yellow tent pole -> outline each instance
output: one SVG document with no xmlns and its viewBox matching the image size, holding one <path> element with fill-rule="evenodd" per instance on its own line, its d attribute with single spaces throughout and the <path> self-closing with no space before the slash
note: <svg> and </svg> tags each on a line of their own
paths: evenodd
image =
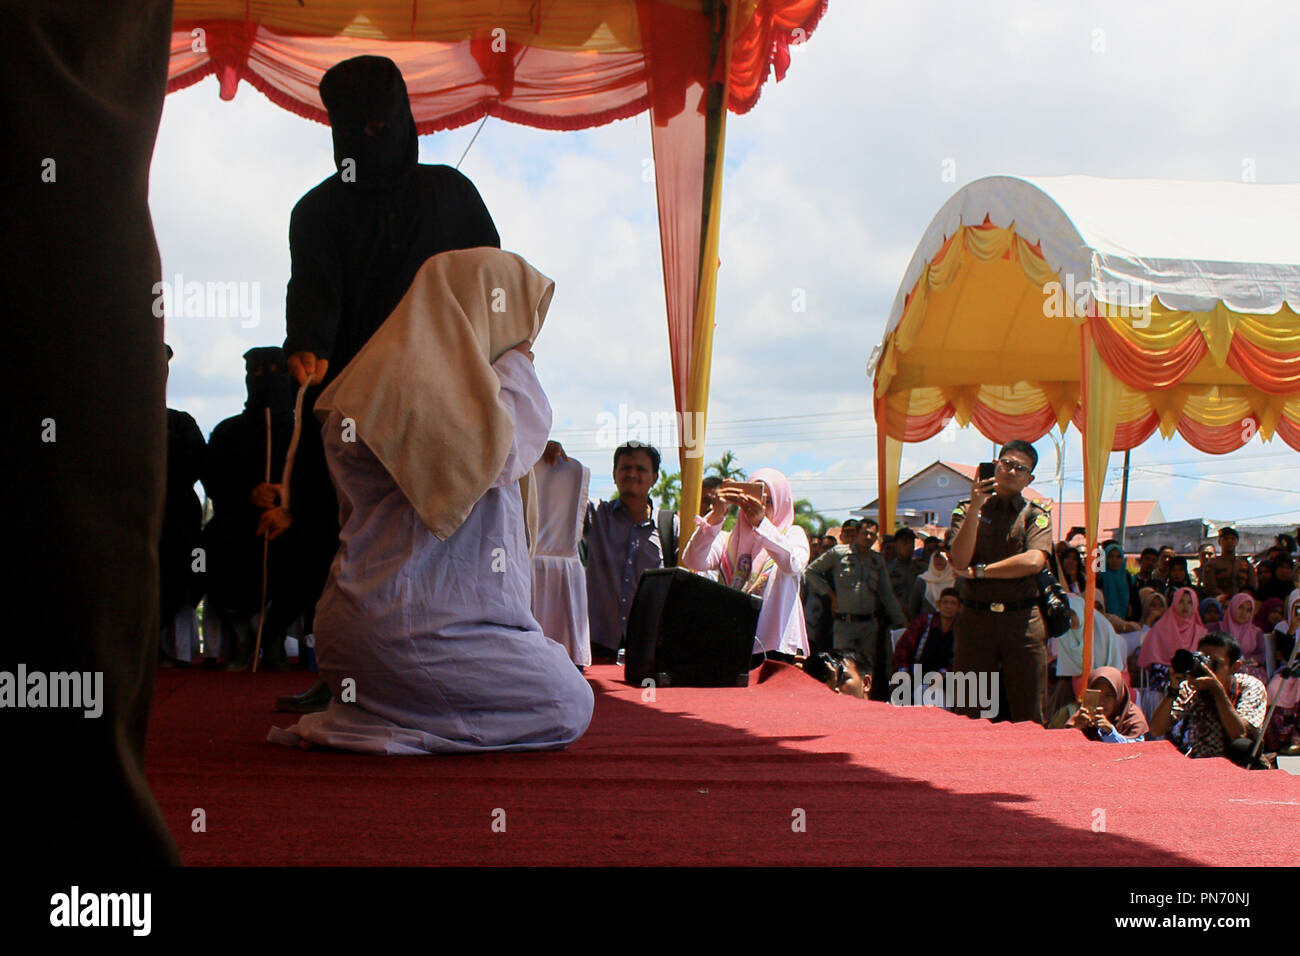
<svg viewBox="0 0 1300 956">
<path fill-rule="evenodd" d="M 699 512 L 715 317 L 725 135 L 730 73 L 730 57 L 736 17 L 740 4 L 730 3 L 726 7 L 726 21 L 722 40 L 725 65 L 723 86 L 711 91 L 706 131 L 709 141 L 706 147 L 705 198 L 700 259 L 700 273 L 691 360 L 683 416 L 692 415 L 694 447 L 690 450 L 679 444 L 681 471 L 678 553 L 679 559 L 696 527 L 692 518 Z M 679 440 L 686 430 L 684 424 Z"/>
<path fill-rule="evenodd" d="M 1092 322 L 1105 321 L 1094 313 L 1083 325 L 1081 337 L 1081 400 L 1083 420 L 1081 432 L 1083 448 L 1085 523 L 1087 546 L 1086 578 L 1082 657 L 1083 685 L 1084 689 L 1093 666 L 1093 624 L 1096 593 L 1096 573 L 1104 568 L 1104 558 L 1098 563 L 1097 545 L 1100 502 L 1117 423 L 1119 399 L 1119 383 L 1100 357 L 1092 336 Z"/>
<path fill-rule="evenodd" d="M 903 442 L 887 435 L 886 422 L 886 408 L 887 396 L 880 396 L 874 401 L 877 436 L 878 518 L 881 536 L 894 533 L 897 510 L 897 499 Z"/>
</svg>

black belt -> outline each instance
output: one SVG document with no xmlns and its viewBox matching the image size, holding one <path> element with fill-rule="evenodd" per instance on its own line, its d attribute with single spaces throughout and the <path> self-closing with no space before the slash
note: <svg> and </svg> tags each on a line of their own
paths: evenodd
<svg viewBox="0 0 1300 956">
<path fill-rule="evenodd" d="M 874 620 L 874 615 L 861 615 L 841 613 L 835 613 L 832 617 L 836 620 L 850 622 L 858 622 Z"/>
<path fill-rule="evenodd" d="M 961 599 L 961 605 L 972 609 L 1002 613 L 1024 610 L 1037 606 L 1039 602 L 1038 597 L 1028 598 L 1017 601 L 994 601 L 986 602 Z"/>
</svg>

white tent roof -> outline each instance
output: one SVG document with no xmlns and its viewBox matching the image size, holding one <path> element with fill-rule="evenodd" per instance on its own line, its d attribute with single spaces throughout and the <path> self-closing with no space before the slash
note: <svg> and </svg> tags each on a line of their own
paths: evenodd
<svg viewBox="0 0 1300 956">
<path fill-rule="evenodd" d="M 1099 301 L 1120 305 L 1145 306 L 1156 295 L 1167 309 L 1208 312 L 1221 300 L 1234 312 L 1253 314 L 1275 313 L 1283 303 L 1300 312 L 1300 185 L 1264 185 L 1224 182 L 1107 179 L 1084 176 L 1029 178 L 998 176 L 977 180 L 959 190 L 937 213 L 918 244 L 891 309 L 886 336 L 894 331 L 902 316 L 905 298 L 944 242 L 962 226 L 978 226 L 987 218 L 998 228 L 1014 225 L 1018 235 L 1040 246 L 1047 262 L 1060 274 L 1068 295 L 1071 283 Z"/>
</svg>

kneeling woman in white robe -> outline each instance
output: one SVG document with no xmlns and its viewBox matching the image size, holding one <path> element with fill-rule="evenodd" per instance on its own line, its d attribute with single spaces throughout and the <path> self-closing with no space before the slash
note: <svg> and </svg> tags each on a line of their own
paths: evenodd
<svg viewBox="0 0 1300 956">
<path fill-rule="evenodd" d="M 766 502 L 730 497 L 723 488 L 718 491 L 714 507 L 705 518 L 695 518 L 697 529 L 683 553 L 681 565 L 695 571 L 719 571 L 721 582 L 763 599 L 756 630 L 755 651 L 807 656 L 809 651 L 802 603 L 799 599 L 799 584 L 809 559 L 809 543 L 803 528 L 794 523 L 793 493 L 786 477 L 775 469 L 765 468 L 755 471 L 749 480 L 761 482 L 766 490 Z M 733 502 L 740 502 L 740 514 L 732 532 L 720 531 L 727 511 Z"/>
<path fill-rule="evenodd" d="M 520 481 L 545 450 L 552 414 L 528 352 L 549 304 L 554 285 L 515 255 L 488 248 L 443 253 L 425 263 L 397 309 L 315 404 L 324 421 L 324 447 L 340 504 L 340 547 L 316 612 L 315 629 L 320 675 L 334 693 L 328 711 L 305 716 L 287 730 L 272 729 L 271 740 L 284 743 L 308 742 L 369 753 L 410 754 L 563 748 L 586 732 L 593 709 L 593 692 L 561 646 L 545 636 L 530 612 L 530 568 Z"/>
</svg>

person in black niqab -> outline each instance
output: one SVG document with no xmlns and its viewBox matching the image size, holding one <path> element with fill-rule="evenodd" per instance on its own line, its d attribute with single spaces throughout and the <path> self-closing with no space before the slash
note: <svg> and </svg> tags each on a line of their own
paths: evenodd
<svg viewBox="0 0 1300 956">
<path fill-rule="evenodd" d="M 188 665 L 195 651 L 196 621 L 184 619 L 193 616 L 193 610 L 203 595 L 203 576 L 195 571 L 194 551 L 201 543 L 202 505 L 194 489 L 204 470 L 205 444 L 201 430 L 190 414 L 168 407 L 166 413 L 166 482 L 164 516 L 159 544 L 160 588 L 161 663 Z M 168 363 L 174 354 L 170 346 L 165 345 Z"/>
<path fill-rule="evenodd" d="M 440 252 L 483 246 L 500 247 L 500 237 L 473 183 L 452 167 L 419 164 L 417 134 L 404 81 L 395 63 L 383 57 L 363 56 L 341 62 L 325 73 L 319 91 L 330 118 L 336 172 L 306 194 L 293 209 L 290 225 L 291 276 L 287 294 L 285 348 L 293 375 L 300 383 L 308 373 L 327 385 L 396 307 L 423 261 Z M 328 364 L 323 372 L 316 367 L 321 360 Z"/>
<path fill-rule="evenodd" d="M 213 516 L 204 530 L 208 562 L 207 616 L 218 624 L 229 668 L 242 669 L 249 665 L 253 648 L 252 616 L 261 608 L 262 543 L 256 532 L 262 514 L 277 503 L 281 476 L 293 428 L 293 392 L 283 352 L 279 347 L 258 347 L 245 352 L 247 398 L 243 412 L 219 423 L 210 435 L 204 483 L 213 505 Z M 268 667 L 284 667 L 284 641 L 286 628 L 306 609 L 301 593 L 304 561 L 300 529 L 294 529 L 269 544 L 267 577 L 269 608 L 263 630 L 263 659 Z M 266 482 L 268 409 L 270 413 L 271 481 Z"/>
<path fill-rule="evenodd" d="M 321 437 L 311 410 L 320 391 L 351 360 L 401 301 L 421 265 L 432 256 L 451 250 L 502 245 L 493 220 L 472 182 L 450 166 L 418 164 L 418 138 L 405 83 L 396 64 L 384 57 L 359 56 L 334 65 L 321 79 L 320 96 L 330 118 L 336 172 L 305 194 L 292 211 L 290 223 L 291 275 L 287 289 L 285 354 L 295 383 L 313 382 L 304 400 L 302 436 L 293 470 L 290 515 L 279 508 L 265 513 L 261 530 L 274 537 L 293 524 L 302 526 L 308 543 L 315 604 L 338 546 L 338 507 L 328 475 Z M 281 698 L 280 706 L 294 710 L 323 709 L 329 691 L 319 683 L 296 701 Z"/>
</svg>

